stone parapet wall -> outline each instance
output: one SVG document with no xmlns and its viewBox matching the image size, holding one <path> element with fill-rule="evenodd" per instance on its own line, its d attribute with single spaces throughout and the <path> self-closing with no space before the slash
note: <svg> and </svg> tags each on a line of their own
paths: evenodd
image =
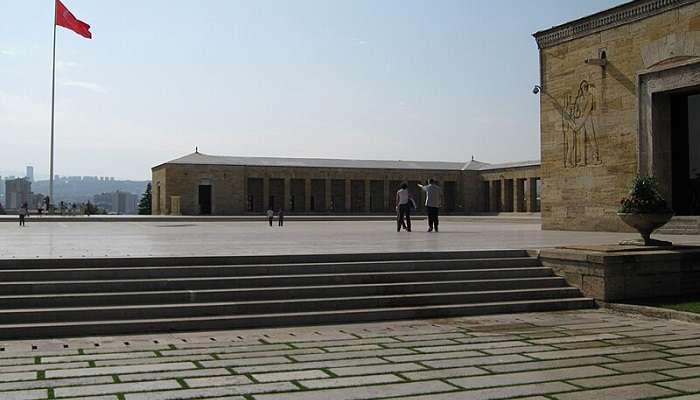
<svg viewBox="0 0 700 400">
<path fill-rule="evenodd" d="M 544 266 L 552 268 L 556 274 L 565 278 L 568 283 L 580 289 L 584 295 L 605 302 L 617 302 L 636 299 L 697 294 L 700 289 L 700 247 L 680 247 L 668 249 L 647 249 L 638 247 L 613 245 L 607 246 L 573 247 L 540 250 L 539 258 Z"/>
</svg>

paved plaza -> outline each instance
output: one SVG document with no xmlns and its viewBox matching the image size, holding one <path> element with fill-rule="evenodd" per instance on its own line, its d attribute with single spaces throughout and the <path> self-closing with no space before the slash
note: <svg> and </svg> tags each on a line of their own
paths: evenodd
<svg viewBox="0 0 700 400">
<path fill-rule="evenodd" d="M 103 400 L 173 400 L 177 399 L 244 400 L 334 400 L 368 399 L 443 400 L 512 399 L 528 400 L 649 399 L 700 400 L 700 325 L 596 310 L 502 315 L 345 325 L 108 337 L 14 341 L 0 341 L 0 400 L 66 399 Z M 614 243 L 635 235 L 620 233 L 542 231 L 539 224 L 526 221 L 487 221 L 445 217 L 439 234 L 423 232 L 424 221 L 417 222 L 413 233 L 397 233 L 391 221 L 291 221 L 283 228 L 266 226 L 263 222 L 164 221 L 31 223 L 21 229 L 11 222 L 0 223 L 0 258 L 231 255 L 386 252 L 526 248 L 538 248 L 562 245 Z M 699 236 L 658 236 L 679 243 L 700 244 Z"/>
<path fill-rule="evenodd" d="M 358 399 L 465 400 L 517 398 L 523 400 L 657 399 L 700 400 L 700 375 L 700 325 L 592 310 L 586 311 L 525 314 L 316 327 L 197 333 L 7 342 L 0 344 L 0 400 L 56 399 L 133 400 L 197 399 L 260 400 L 343 400 Z"/>
<path fill-rule="evenodd" d="M 289 221 L 284 228 L 266 226 L 264 219 L 257 222 L 200 222 L 184 220 L 180 222 L 61 222 L 41 223 L 29 221 L 26 227 L 20 229 L 15 222 L 0 222 L 0 258 L 159 256 L 295 254 L 430 251 L 485 249 L 535 249 L 562 245 L 593 244 L 609 244 L 638 237 L 630 233 L 579 232 L 567 231 L 542 231 L 539 223 L 493 222 L 444 216 L 439 233 L 427 233 L 425 221 L 415 221 L 413 233 L 396 232 L 396 225 L 391 221 Z M 658 235 L 660 239 L 671 240 L 678 244 L 700 244 L 700 236 Z"/>
</svg>

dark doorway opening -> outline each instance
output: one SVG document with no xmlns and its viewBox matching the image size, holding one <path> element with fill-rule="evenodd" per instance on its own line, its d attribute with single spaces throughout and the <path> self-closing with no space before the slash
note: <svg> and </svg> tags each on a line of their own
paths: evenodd
<svg viewBox="0 0 700 400">
<path fill-rule="evenodd" d="M 491 203 L 490 196 L 490 183 L 487 181 L 483 182 L 481 182 L 481 188 L 482 200 L 480 210 L 484 212 L 488 212 L 489 211 L 490 203 Z"/>
<path fill-rule="evenodd" d="M 212 203 L 211 205 L 212 197 L 212 190 L 211 185 L 199 185 L 199 199 L 200 215 L 211 215 L 212 211 Z"/>
<path fill-rule="evenodd" d="M 264 208 L 263 187 L 263 178 L 248 178 L 247 187 L 248 192 L 249 206 L 248 211 L 253 212 L 262 212 L 267 210 Z"/>
<path fill-rule="evenodd" d="M 456 182 L 452 181 L 444 181 L 443 193 L 444 197 L 443 202 L 445 212 L 452 212 L 456 210 L 456 197 L 457 192 L 456 187 Z"/>
<path fill-rule="evenodd" d="M 686 91 L 679 93 L 674 93 L 671 97 L 671 140 L 672 172 L 672 207 L 677 215 L 700 215 L 700 92 L 697 88 L 693 91 Z"/>
</svg>

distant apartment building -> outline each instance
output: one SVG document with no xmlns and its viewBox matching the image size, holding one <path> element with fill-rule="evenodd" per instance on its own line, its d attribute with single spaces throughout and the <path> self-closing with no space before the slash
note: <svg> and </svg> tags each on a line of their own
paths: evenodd
<svg viewBox="0 0 700 400">
<path fill-rule="evenodd" d="M 33 183 L 34 181 L 34 167 L 32 166 L 27 166 L 26 168 L 26 172 L 25 176 L 28 181 Z"/>
<path fill-rule="evenodd" d="M 119 191 L 99 194 L 94 196 L 94 203 L 98 208 L 103 209 L 109 213 L 122 215 L 127 214 L 137 214 L 138 196 L 131 193 Z"/>
<path fill-rule="evenodd" d="M 31 190 L 31 182 L 24 178 L 16 178 L 18 179 L 5 180 L 5 207 L 8 209 L 18 209 L 26 202 L 31 208 L 35 207 L 34 200 L 34 195 Z"/>
</svg>

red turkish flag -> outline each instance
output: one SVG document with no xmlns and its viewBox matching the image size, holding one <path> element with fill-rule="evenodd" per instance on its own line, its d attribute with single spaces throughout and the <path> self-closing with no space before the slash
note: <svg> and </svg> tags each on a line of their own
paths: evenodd
<svg viewBox="0 0 700 400">
<path fill-rule="evenodd" d="M 90 25 L 77 19 L 59 0 L 56 0 L 56 7 L 55 24 L 62 27 L 69 29 L 86 38 L 91 39 L 93 34 L 89 31 Z"/>
</svg>

